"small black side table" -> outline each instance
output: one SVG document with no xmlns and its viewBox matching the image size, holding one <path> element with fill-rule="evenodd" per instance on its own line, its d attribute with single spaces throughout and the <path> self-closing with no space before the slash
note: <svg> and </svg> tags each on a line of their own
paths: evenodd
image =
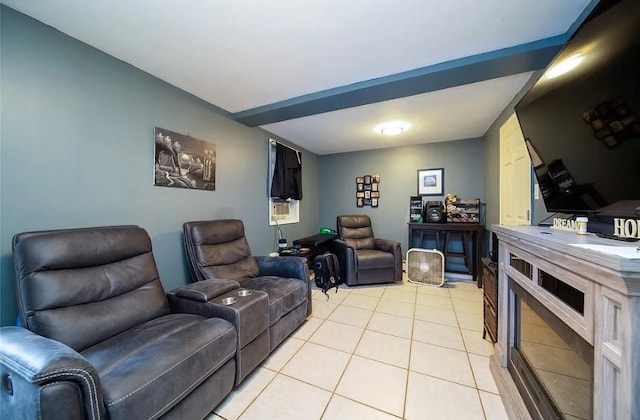
<svg viewBox="0 0 640 420">
<path fill-rule="evenodd" d="M 302 256 L 307 258 L 308 265 L 312 270 L 315 257 L 324 253 L 333 251 L 333 242 L 338 236 L 334 234 L 317 234 L 314 235 L 294 240 L 293 243 L 295 247 L 307 248 L 310 251 L 296 254 L 289 254 L 287 255 Z"/>
</svg>

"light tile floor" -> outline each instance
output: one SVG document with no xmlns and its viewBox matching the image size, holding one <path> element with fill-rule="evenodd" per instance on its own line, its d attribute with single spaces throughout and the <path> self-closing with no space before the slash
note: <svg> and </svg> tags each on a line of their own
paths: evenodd
<svg viewBox="0 0 640 420">
<path fill-rule="evenodd" d="M 448 280 L 444 287 L 436 288 L 407 282 L 384 285 L 354 287 L 342 286 L 329 292 L 329 299 L 313 286 L 313 315 L 213 411 L 207 419 L 280 419 L 464 419 L 495 420 L 508 419 L 489 367 L 489 357 L 493 351 L 492 344 L 482 339 L 482 291 L 471 281 Z"/>
</svg>

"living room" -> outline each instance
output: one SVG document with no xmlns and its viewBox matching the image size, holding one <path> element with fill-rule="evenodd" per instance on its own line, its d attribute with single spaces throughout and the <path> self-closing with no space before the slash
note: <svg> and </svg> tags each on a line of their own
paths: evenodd
<svg viewBox="0 0 640 420">
<path fill-rule="evenodd" d="M 487 227 L 499 222 L 500 128 L 514 112 L 514 106 L 542 72 L 538 70 L 499 114 L 483 136 L 444 142 L 321 155 L 307 151 L 292 139 L 279 137 L 259 128 L 252 128 L 233 120 L 228 112 L 116 58 L 3 5 L 0 11 L 2 34 L 2 128 L 0 242 L 0 326 L 15 325 L 18 312 L 15 296 L 11 238 L 19 232 L 80 227 L 135 224 L 147 230 L 153 244 L 153 252 L 164 289 L 169 290 L 191 283 L 183 243 L 182 223 L 189 220 L 242 219 L 253 255 L 266 255 L 277 250 L 277 228 L 269 224 L 267 188 L 269 138 L 302 151 L 304 196 L 300 205 L 300 222 L 280 226 L 283 236 L 290 241 L 317 233 L 321 227 L 336 228 L 336 216 L 344 214 L 369 214 L 377 237 L 399 240 L 405 253 L 408 245 L 409 197 L 416 194 L 416 171 L 426 168 L 444 168 L 444 194 L 452 193 L 461 198 L 479 198 L 482 204 L 482 223 Z M 162 127 L 216 144 L 216 191 L 189 191 L 153 186 L 154 127 Z M 357 208 L 355 178 L 367 174 L 380 174 L 380 206 Z M 533 200 L 533 225 L 547 217 L 542 200 Z M 484 237 L 486 251 L 490 237 Z"/>
<path fill-rule="evenodd" d="M 4 106 L 2 120 L 2 288 L 2 325 L 14 324 L 17 311 L 13 297 L 11 254 L 11 237 L 18 232 L 55 228 L 138 223 L 150 232 L 162 280 L 168 289 L 188 283 L 182 252 L 180 227 L 184 221 L 232 218 L 244 220 L 253 252 L 263 256 L 275 250 L 274 227 L 268 224 L 266 186 L 268 140 L 272 138 L 300 149 L 294 142 L 231 120 L 226 112 L 117 59 L 19 13 L 3 5 L 2 87 Z M 452 193 L 461 198 L 479 198 L 484 205 L 485 225 L 498 222 L 499 158 L 499 128 L 513 111 L 516 96 L 482 137 L 358 152 L 318 155 L 303 150 L 303 196 L 299 223 L 282 226 L 283 235 L 290 241 L 316 233 L 320 227 L 335 228 L 336 215 L 370 212 L 377 235 L 399 240 L 406 252 L 409 197 L 416 194 L 417 170 L 427 168 L 445 168 L 444 193 Z M 215 192 L 191 191 L 153 186 L 153 129 L 157 126 L 217 144 L 217 183 Z M 379 208 L 356 208 L 354 177 L 374 172 L 381 175 Z"/>
</svg>

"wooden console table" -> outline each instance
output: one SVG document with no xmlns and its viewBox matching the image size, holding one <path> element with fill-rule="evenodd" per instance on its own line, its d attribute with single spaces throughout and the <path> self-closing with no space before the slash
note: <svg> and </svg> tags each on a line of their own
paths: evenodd
<svg viewBox="0 0 640 420">
<path fill-rule="evenodd" d="M 484 225 L 476 223 L 409 223 L 408 242 L 409 248 L 416 246 L 423 247 L 424 239 L 425 234 L 435 234 L 437 235 L 449 233 L 465 233 L 471 235 L 472 240 L 471 243 L 472 247 L 471 254 L 471 268 L 470 273 L 474 281 L 476 281 L 479 288 L 482 288 L 482 264 L 481 259 L 483 250 L 482 246 L 483 242 Z"/>
</svg>

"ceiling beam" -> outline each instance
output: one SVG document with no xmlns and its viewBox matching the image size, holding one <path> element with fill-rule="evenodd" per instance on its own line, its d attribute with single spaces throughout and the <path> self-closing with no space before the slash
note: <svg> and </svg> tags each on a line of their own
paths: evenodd
<svg viewBox="0 0 640 420">
<path fill-rule="evenodd" d="M 564 35 L 554 37 L 459 59 L 379 78 L 305 95 L 231 114 L 231 118 L 248 126 L 253 127 L 333 111 L 415 95 L 545 68 L 559 51 L 567 39 Z"/>
</svg>

